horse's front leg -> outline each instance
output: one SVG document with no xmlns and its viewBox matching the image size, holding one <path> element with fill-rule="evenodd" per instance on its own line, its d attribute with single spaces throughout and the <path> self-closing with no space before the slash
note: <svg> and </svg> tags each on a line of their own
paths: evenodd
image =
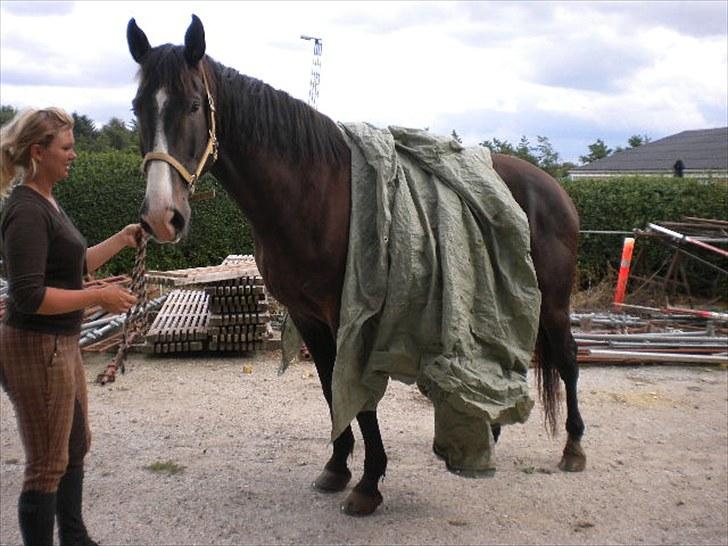
<svg viewBox="0 0 728 546">
<path fill-rule="evenodd" d="M 352 476 L 351 472 L 348 468 L 347 462 L 348 458 L 353 450 L 354 443 L 354 439 L 351 427 L 349 427 L 333 442 L 333 452 L 331 457 L 320 474 L 313 483 L 313 487 L 318 490 L 325 492 L 338 492 L 344 490 L 349 482 Z"/>
<path fill-rule="evenodd" d="M 378 488 L 380 478 L 386 474 L 387 459 L 383 444 L 375 411 L 367 411 L 358 413 L 357 418 L 363 437 L 365 446 L 364 474 L 357 484 L 341 506 L 342 511 L 350 515 L 362 516 L 372 514 L 382 502 L 383 498 Z"/>
<path fill-rule="evenodd" d="M 323 393 L 331 413 L 332 399 L 332 385 L 333 369 L 336 355 L 335 342 L 327 326 L 322 323 L 305 320 L 291 316 L 306 344 L 313 358 L 322 388 Z M 323 492 L 337 492 L 345 489 L 351 478 L 351 473 L 346 463 L 354 448 L 354 437 L 350 426 L 344 431 L 333 443 L 333 452 L 320 475 L 313 481 L 313 487 Z"/>
<path fill-rule="evenodd" d="M 378 489 L 378 481 L 385 473 L 387 461 L 379 429 L 376 412 L 360 412 L 357 417 L 365 445 L 364 474 L 342 505 L 342 511 L 351 515 L 367 515 L 373 513 L 382 501 L 382 496 Z M 333 370 L 336 354 L 335 341 L 328 328 L 322 323 L 300 320 L 292 316 L 293 320 L 302 336 L 314 360 L 325 398 L 331 412 L 332 400 L 332 386 Z M 352 477 L 347 463 L 354 447 L 354 437 L 350 426 L 342 433 L 333 443 L 333 453 L 321 473 L 313 483 L 314 488 L 326 492 L 336 492 L 344 490 Z"/>
</svg>

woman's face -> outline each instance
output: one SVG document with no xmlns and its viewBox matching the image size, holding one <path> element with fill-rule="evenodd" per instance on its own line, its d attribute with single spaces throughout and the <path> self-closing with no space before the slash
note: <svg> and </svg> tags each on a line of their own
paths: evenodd
<svg viewBox="0 0 728 546">
<path fill-rule="evenodd" d="M 75 142 L 72 129 L 66 129 L 58 132 L 47 148 L 39 147 L 39 154 L 36 158 L 38 170 L 37 176 L 42 177 L 54 183 L 69 176 L 71 163 L 77 156 L 74 149 Z"/>
</svg>

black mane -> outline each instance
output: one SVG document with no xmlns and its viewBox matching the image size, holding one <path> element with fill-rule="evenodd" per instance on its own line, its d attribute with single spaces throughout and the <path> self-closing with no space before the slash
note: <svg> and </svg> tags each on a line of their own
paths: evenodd
<svg viewBox="0 0 728 546">
<path fill-rule="evenodd" d="M 201 62 L 206 72 L 212 93 L 216 100 L 218 132 L 228 149 L 246 152 L 261 150 L 270 152 L 284 161 L 343 164 L 349 152 L 338 127 L 334 122 L 305 103 L 257 79 L 241 74 L 236 70 L 225 66 L 206 55 Z M 166 44 L 150 50 L 143 60 L 140 70 L 140 83 L 136 101 L 162 86 L 169 89 L 171 93 L 189 95 L 194 91 L 193 74 L 197 69 L 190 68 L 185 60 L 183 47 Z"/>
</svg>

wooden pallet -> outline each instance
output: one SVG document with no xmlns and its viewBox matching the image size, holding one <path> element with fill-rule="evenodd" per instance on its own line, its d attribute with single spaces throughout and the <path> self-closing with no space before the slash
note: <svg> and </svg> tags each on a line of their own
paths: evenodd
<svg viewBox="0 0 728 546">
<path fill-rule="evenodd" d="M 261 324 L 256 324 L 252 325 L 239 325 L 223 327 L 214 327 L 209 329 L 209 337 L 211 341 L 219 341 L 221 340 L 239 342 L 237 341 L 257 341 L 265 339 L 268 332 L 267 325 Z"/>
<path fill-rule="evenodd" d="M 269 345 L 271 333 L 266 291 L 253 256 L 245 255 L 229 255 L 221 265 L 161 272 L 153 271 L 146 274 L 148 282 L 174 287 L 147 334 L 147 350 L 156 353 L 168 353 L 207 350 L 216 352 L 225 351 L 250 351 L 259 350 Z M 198 289 L 180 289 L 194 285 L 203 285 Z"/>
<path fill-rule="evenodd" d="M 262 299 L 265 295 L 265 289 L 259 277 L 247 278 L 245 283 L 241 278 L 239 284 L 223 283 L 206 286 L 204 289 L 207 294 L 213 297 L 228 297 L 232 296 L 243 297 L 248 297 L 263 296 L 255 299 Z"/>
<path fill-rule="evenodd" d="M 252 351 L 261 349 L 269 334 L 269 324 L 270 318 L 266 292 L 254 261 L 251 256 L 238 256 L 230 255 L 224 263 L 248 268 L 250 274 L 244 277 L 219 281 L 210 284 L 204 289 L 210 297 L 209 346 L 210 351 Z"/>
<path fill-rule="evenodd" d="M 215 301 L 210 303 L 210 309 L 213 314 L 221 316 L 226 315 L 239 317 L 251 314 L 259 315 L 268 311 L 268 305 L 264 299 L 259 302 L 246 304 L 246 303 L 222 301 Z"/>
<path fill-rule="evenodd" d="M 228 341 L 225 339 L 220 339 L 218 340 L 211 340 L 209 343 L 209 350 L 219 352 L 247 352 L 260 350 L 264 348 L 264 341 Z"/>
<path fill-rule="evenodd" d="M 264 309 L 263 312 L 240 313 L 218 314 L 211 314 L 209 320 L 208 327 L 237 325 L 258 324 L 267 324 L 270 320 L 270 315 Z"/>
<path fill-rule="evenodd" d="M 196 290 L 175 290 L 170 293 L 147 333 L 146 338 L 152 352 L 158 353 L 203 351 L 208 335 L 209 305 L 209 297 L 204 291 Z"/>
<path fill-rule="evenodd" d="M 204 284 L 225 281 L 230 281 L 234 284 L 242 284 L 238 280 L 252 278 L 256 284 L 263 285 L 263 281 L 256 268 L 246 264 L 233 264 L 231 265 L 221 265 L 170 271 L 150 271 L 145 274 L 147 282 L 160 285 L 177 287 Z"/>
</svg>

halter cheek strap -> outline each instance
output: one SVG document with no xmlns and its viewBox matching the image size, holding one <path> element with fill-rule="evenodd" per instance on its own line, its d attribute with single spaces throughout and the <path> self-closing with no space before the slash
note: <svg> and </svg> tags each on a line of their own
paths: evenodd
<svg viewBox="0 0 728 546">
<path fill-rule="evenodd" d="M 165 162 L 172 166 L 189 185 L 190 195 L 194 194 L 195 185 L 211 156 L 213 164 L 217 160 L 218 154 L 218 143 L 216 135 L 216 121 L 214 100 L 210 92 L 205 70 L 201 67 L 202 77 L 210 109 L 210 123 L 208 143 L 195 172 L 191 173 L 176 159 L 172 156 L 163 152 L 149 152 L 145 155 L 141 165 L 142 174 L 145 174 L 147 164 L 151 161 L 157 160 Z"/>
</svg>

